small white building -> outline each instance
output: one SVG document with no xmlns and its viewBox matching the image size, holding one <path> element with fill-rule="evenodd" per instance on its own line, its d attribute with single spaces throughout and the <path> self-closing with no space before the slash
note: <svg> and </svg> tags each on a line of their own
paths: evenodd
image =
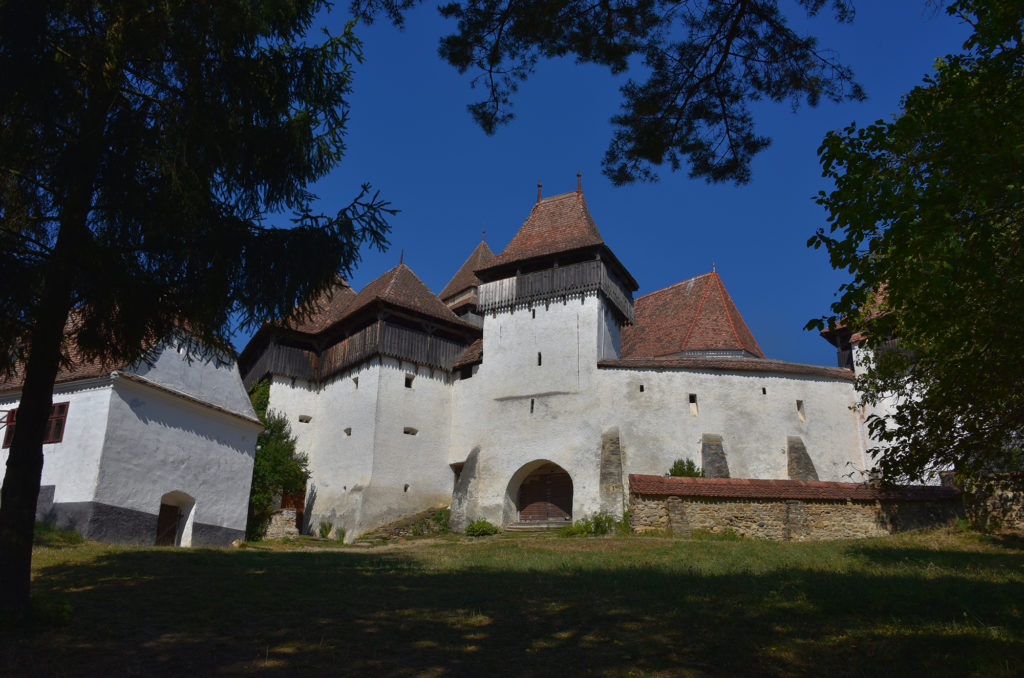
<svg viewBox="0 0 1024 678">
<path fill-rule="evenodd" d="M 46 440 L 37 518 L 77 530 L 90 539 L 116 543 L 180 545 L 225 545 L 244 537 L 256 439 L 262 428 L 243 386 L 235 363 L 211 357 L 188 359 L 175 341 L 166 343 L 152 365 L 106 366 L 79 360 L 58 374 Z M 20 381 L 0 382 L 0 414 L 6 414 L 0 461 L 5 465 L 17 414 Z"/>
<path fill-rule="evenodd" d="M 537 201 L 525 223 L 497 257 L 482 242 L 437 297 L 402 263 L 357 293 L 342 282 L 319 302 L 319 312 L 305 322 L 266 325 L 239 357 L 245 384 L 271 379 L 270 407 L 286 414 L 311 465 L 306 514 L 313 523 L 325 519 L 346 530 L 347 539 L 409 513 L 450 503 L 456 529 L 479 517 L 500 525 L 562 523 L 600 513 L 622 516 L 629 474 L 665 474 L 676 459 L 691 459 L 713 477 L 854 481 L 867 465 L 850 370 L 767 360 L 714 270 L 634 300 L 637 282 L 604 242 L 579 190 Z"/>
</svg>

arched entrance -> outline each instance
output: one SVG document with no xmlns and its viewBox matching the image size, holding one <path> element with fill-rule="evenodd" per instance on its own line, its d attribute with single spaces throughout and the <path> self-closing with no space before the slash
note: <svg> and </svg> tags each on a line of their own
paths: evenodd
<svg viewBox="0 0 1024 678">
<path fill-rule="evenodd" d="M 516 504 L 518 521 L 525 523 L 572 523 L 573 484 L 570 476 L 563 468 L 551 462 L 542 462 L 522 479 L 518 489 Z"/>
<path fill-rule="evenodd" d="M 171 491 L 162 496 L 158 515 L 155 545 L 162 546 L 191 546 L 192 529 L 195 501 L 193 497 L 181 491 Z"/>
</svg>

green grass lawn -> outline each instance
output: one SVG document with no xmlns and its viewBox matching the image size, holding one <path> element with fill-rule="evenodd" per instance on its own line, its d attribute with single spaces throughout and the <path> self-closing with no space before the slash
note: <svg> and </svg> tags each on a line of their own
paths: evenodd
<svg viewBox="0 0 1024 678">
<path fill-rule="evenodd" d="M 129 548 L 91 544 L 38 547 L 34 557 L 34 592 L 47 619 L 34 628 L 0 631 L 0 676 L 370 675 L 375 676 L 794 676 L 1006 676 L 1024 673 L 1024 538 L 938 531 L 887 538 L 844 542 L 784 543 L 638 537 L 560 538 L 550 535 L 420 540 L 370 551 L 336 547 L 301 551 L 293 545 L 241 550 Z"/>
</svg>

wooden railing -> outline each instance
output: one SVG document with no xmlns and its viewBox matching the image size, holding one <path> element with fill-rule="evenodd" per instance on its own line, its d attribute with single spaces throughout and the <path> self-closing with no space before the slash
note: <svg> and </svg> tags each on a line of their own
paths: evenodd
<svg viewBox="0 0 1024 678">
<path fill-rule="evenodd" d="M 629 322 L 633 322 L 633 307 L 632 296 L 601 260 L 594 260 L 543 270 L 482 284 L 478 289 L 478 310 L 485 312 L 520 304 L 527 304 L 566 295 L 600 290 Z"/>
</svg>

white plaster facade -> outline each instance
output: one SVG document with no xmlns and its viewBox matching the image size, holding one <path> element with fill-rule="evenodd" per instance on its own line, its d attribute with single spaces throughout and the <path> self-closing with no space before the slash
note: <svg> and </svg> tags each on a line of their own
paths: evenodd
<svg viewBox="0 0 1024 678">
<path fill-rule="evenodd" d="M 621 516 L 630 474 L 665 474 L 678 458 L 705 464 L 704 454 L 716 453 L 732 478 L 794 478 L 794 458 L 801 458 L 803 479 L 858 481 L 865 466 L 863 435 L 849 371 L 766 360 L 737 313 L 721 287 L 721 305 L 707 333 L 728 332 L 739 345 L 650 355 L 651 360 L 622 359 L 623 330 L 633 316 L 631 277 L 603 244 L 579 192 L 539 202 L 516 237 L 496 259 L 483 242 L 447 287 L 444 302 L 474 322 L 462 358 L 441 369 L 383 348 L 349 363 L 336 363 L 326 378 L 292 376 L 326 362 L 334 345 L 398 314 L 407 328 L 420 323 L 423 346 L 435 332 L 460 322 L 447 308 L 429 310 L 425 295 L 440 300 L 421 284 L 404 284 L 409 301 L 381 290 L 396 290 L 396 280 L 414 275 L 400 264 L 357 294 L 346 287 L 350 306 L 332 296 L 330 313 L 300 331 L 285 325 L 257 336 L 241 355 L 246 382 L 271 377 L 270 407 L 285 414 L 311 464 L 306 513 L 311 528 L 324 519 L 345 530 L 347 539 L 404 515 L 450 504 L 456 529 L 479 517 L 504 527 L 523 518 L 525 482 L 541 474 L 569 474 L 571 499 L 561 520 L 579 519 L 601 513 Z M 275 342 L 306 351 L 305 367 L 275 348 Z M 543 285 L 568 285 L 546 293 Z M 694 282 L 675 291 L 690 294 Z"/>
<path fill-rule="evenodd" d="M 69 404 L 61 442 L 43 445 L 44 461 L 38 515 L 101 541 L 154 544 L 161 504 L 177 505 L 180 514 L 171 543 L 182 545 L 225 545 L 244 535 L 256 439 L 262 427 L 253 410 L 234 363 L 194 357 L 191 361 L 171 343 L 162 348 L 154 363 L 56 384 L 52 402 Z M 0 393 L 0 411 L 17 408 L 19 400 L 17 392 Z M 8 450 L 4 449 L 0 454 L 5 469 Z"/>
</svg>

